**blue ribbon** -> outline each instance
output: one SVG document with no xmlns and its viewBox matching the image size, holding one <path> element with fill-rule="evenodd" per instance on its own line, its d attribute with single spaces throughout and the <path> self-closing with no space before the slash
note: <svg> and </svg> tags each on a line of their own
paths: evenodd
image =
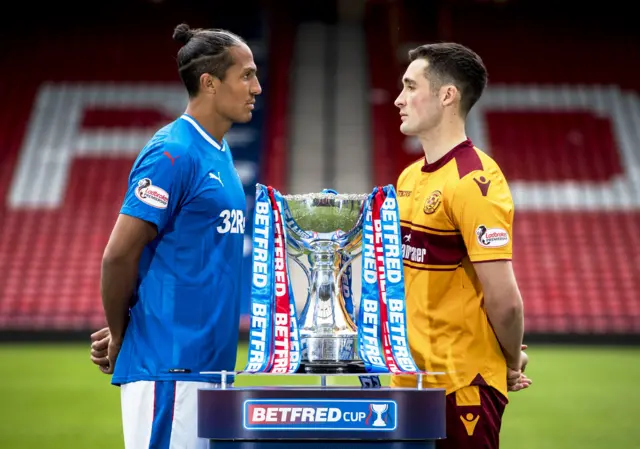
<svg viewBox="0 0 640 449">
<path fill-rule="evenodd" d="M 274 227 L 273 213 L 266 186 L 258 184 L 256 188 L 256 194 L 253 224 L 252 276 L 250 314 L 249 346 L 248 361 L 244 371 L 251 372 L 267 372 L 270 368 L 269 363 L 274 350 L 273 325 L 275 291 L 274 286 Z"/>
<path fill-rule="evenodd" d="M 374 237 L 373 232 L 372 209 L 373 198 L 377 192 L 376 187 L 366 200 L 364 210 L 364 217 L 362 235 L 362 279 L 361 286 L 362 292 L 357 325 L 358 329 L 358 348 L 360 357 L 364 363 L 367 372 L 389 372 L 384 360 L 384 356 L 381 343 L 381 321 L 379 301 L 379 288 L 375 260 Z"/>
<path fill-rule="evenodd" d="M 399 369 L 405 372 L 417 372 L 418 369 L 411 355 L 407 336 L 405 291 L 401 235 L 399 212 L 396 194 L 393 186 L 386 186 L 382 189 L 386 195 L 380 213 L 384 254 L 388 324 L 391 347 L 394 358 Z"/>
<path fill-rule="evenodd" d="M 251 292 L 249 358 L 244 371 L 252 373 L 259 372 L 269 372 L 273 367 L 269 365 L 275 350 L 273 331 L 275 311 L 275 267 L 274 258 L 275 244 L 274 239 L 275 227 L 274 213 L 269 196 L 268 187 L 257 183 L 253 225 L 252 284 Z M 294 373 L 298 370 L 301 359 L 301 351 L 296 306 L 292 286 L 289 266 L 286 251 L 288 241 L 287 236 L 287 227 L 283 225 L 284 231 L 285 267 L 288 277 L 289 300 L 290 310 L 289 373 Z M 286 203 L 280 193 L 274 189 L 274 195 L 278 211 L 284 211 L 288 210 Z"/>
<path fill-rule="evenodd" d="M 391 350 L 399 370 L 403 372 L 419 372 L 410 352 L 407 335 L 406 316 L 406 307 L 400 225 L 400 218 L 395 189 L 391 184 L 382 188 L 385 198 L 380 211 L 380 221 L 382 236 L 383 260 L 385 283 L 388 325 Z M 380 314 L 380 292 L 378 280 L 378 273 L 376 269 L 372 212 L 373 200 L 379 190 L 376 186 L 365 202 L 362 238 L 363 242 L 362 263 L 362 293 L 357 325 L 358 329 L 359 354 L 365 365 L 367 372 L 374 373 L 390 371 L 385 361 L 381 342 L 383 325 Z"/>
</svg>

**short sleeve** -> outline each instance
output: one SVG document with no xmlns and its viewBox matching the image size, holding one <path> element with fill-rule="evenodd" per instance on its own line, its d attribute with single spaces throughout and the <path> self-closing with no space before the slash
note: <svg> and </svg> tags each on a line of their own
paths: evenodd
<svg viewBox="0 0 640 449">
<path fill-rule="evenodd" d="M 514 206 L 510 190 L 504 177 L 500 172 L 489 173 L 485 171 L 477 171 L 468 175 L 460 181 L 455 190 L 451 203 L 452 219 L 462 235 L 471 262 L 479 262 L 501 260 L 510 260 L 512 256 L 512 238 L 514 211 Z"/>
<path fill-rule="evenodd" d="M 192 172 L 191 168 L 192 164 L 190 156 L 180 147 L 158 146 L 143 151 L 135 163 L 131 171 L 128 182 L 128 188 L 120 212 L 155 224 L 159 233 L 164 229 L 184 201 L 187 194 Z"/>
</svg>

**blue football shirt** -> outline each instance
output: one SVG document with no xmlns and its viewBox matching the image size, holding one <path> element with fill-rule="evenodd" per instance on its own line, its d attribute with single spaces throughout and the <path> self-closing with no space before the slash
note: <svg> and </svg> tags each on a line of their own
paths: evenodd
<svg viewBox="0 0 640 449">
<path fill-rule="evenodd" d="M 219 382 L 219 376 L 201 375 L 202 371 L 235 370 L 238 336 L 246 202 L 242 184 L 233 163 L 231 152 L 226 142 L 217 142 L 191 117 L 185 114 L 156 133 L 139 154 L 132 168 L 121 212 L 155 224 L 159 235 L 145 247 L 140 261 L 138 281 L 130 311 L 130 318 L 112 380 L 115 385 L 142 380 L 177 380 Z"/>
</svg>

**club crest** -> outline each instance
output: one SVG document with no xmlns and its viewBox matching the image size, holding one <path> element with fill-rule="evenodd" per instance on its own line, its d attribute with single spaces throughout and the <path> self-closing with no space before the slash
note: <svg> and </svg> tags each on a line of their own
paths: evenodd
<svg viewBox="0 0 640 449">
<path fill-rule="evenodd" d="M 442 195 L 441 191 L 437 190 L 429 195 L 426 200 L 424 205 L 423 210 L 425 214 L 432 214 L 436 211 L 440 204 L 442 199 Z"/>
</svg>

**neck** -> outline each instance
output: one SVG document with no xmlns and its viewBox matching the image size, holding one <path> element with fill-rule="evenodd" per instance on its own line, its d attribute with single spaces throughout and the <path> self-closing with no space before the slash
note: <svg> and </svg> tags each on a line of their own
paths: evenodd
<svg viewBox="0 0 640 449">
<path fill-rule="evenodd" d="M 192 117 L 214 138 L 219 142 L 222 142 L 223 137 L 231 127 L 232 124 L 230 120 L 224 118 L 214 111 L 210 104 L 205 103 L 202 98 L 197 97 L 190 100 L 185 113 Z"/>
<path fill-rule="evenodd" d="M 467 139 L 464 127 L 464 122 L 455 116 L 453 119 L 445 119 L 436 127 L 417 136 L 423 148 L 427 163 L 431 163 L 435 162 L 444 156 L 456 146 Z"/>
</svg>

